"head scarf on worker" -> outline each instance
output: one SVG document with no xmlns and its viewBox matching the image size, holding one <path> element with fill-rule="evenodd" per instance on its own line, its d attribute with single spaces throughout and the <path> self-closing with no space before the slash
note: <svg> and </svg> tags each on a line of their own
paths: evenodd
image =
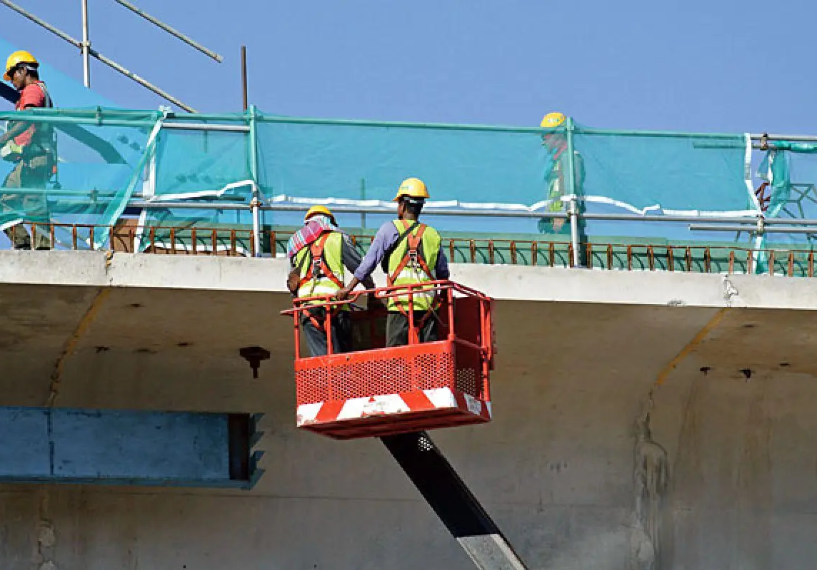
<svg viewBox="0 0 817 570">
<path fill-rule="evenodd" d="M 340 231 L 333 214 L 327 207 L 319 205 L 309 209 L 305 215 L 304 220 L 304 227 L 295 232 L 288 242 L 287 247 L 287 254 L 288 258 L 292 258 L 303 248 L 308 246 L 316 240 L 322 234 L 327 231 Z"/>
</svg>

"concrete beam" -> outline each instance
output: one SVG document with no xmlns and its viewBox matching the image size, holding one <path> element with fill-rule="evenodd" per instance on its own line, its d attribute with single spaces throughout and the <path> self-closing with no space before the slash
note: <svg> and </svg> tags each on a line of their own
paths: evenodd
<svg viewBox="0 0 817 570">
<path fill-rule="evenodd" d="M 765 276 L 632 271 L 606 271 L 502 265 L 452 264 L 452 279 L 480 290 L 500 300 L 708 307 L 715 308 L 725 307 L 812 310 L 817 309 L 817 281 L 810 279 Z M 210 257 L 186 255 L 156 255 L 97 252 L 34 252 L 0 251 L 0 284 L 69 285 L 95 287 L 188 289 L 197 290 L 286 293 L 285 282 L 288 264 L 284 259 Z M 374 277 L 380 286 L 386 284 L 379 270 Z"/>
<path fill-rule="evenodd" d="M 433 439 L 532 568 L 586 569 L 653 568 L 803 568 L 817 557 L 817 478 L 817 390 L 815 280 L 674 273 L 582 271 L 510 266 L 453 265 L 453 278 L 495 295 L 498 356 L 492 379 L 493 421 L 487 425 L 434 431 Z M 170 566 L 194 568 L 429 568 L 471 569 L 472 564 L 376 441 L 334 442 L 296 429 L 291 323 L 277 314 L 291 302 L 284 288 L 285 260 L 58 252 L 0 252 L 0 405 L 43 406 L 57 361 L 63 366 L 57 407 L 265 413 L 266 474 L 251 491 L 0 485 L 0 565 L 13 569 L 43 566 L 90 568 Z M 239 349 L 257 344 L 272 352 L 255 379 Z"/>
</svg>

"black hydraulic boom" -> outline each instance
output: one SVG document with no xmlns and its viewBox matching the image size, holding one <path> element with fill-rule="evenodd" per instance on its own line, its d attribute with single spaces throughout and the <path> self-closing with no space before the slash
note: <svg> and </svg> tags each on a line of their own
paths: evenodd
<svg viewBox="0 0 817 570">
<path fill-rule="evenodd" d="M 527 568 L 482 506 L 425 431 L 380 437 L 383 443 L 415 486 L 474 563 L 481 570 L 523 570 Z"/>
</svg>

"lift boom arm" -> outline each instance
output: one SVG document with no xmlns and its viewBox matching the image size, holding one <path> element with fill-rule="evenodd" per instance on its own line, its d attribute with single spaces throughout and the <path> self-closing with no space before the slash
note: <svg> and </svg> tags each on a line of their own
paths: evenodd
<svg viewBox="0 0 817 570">
<path fill-rule="evenodd" d="M 381 440 L 400 466 L 444 524 L 480 570 L 526 570 L 526 567 L 499 529 L 441 452 L 424 431 L 380 437 Z"/>
</svg>

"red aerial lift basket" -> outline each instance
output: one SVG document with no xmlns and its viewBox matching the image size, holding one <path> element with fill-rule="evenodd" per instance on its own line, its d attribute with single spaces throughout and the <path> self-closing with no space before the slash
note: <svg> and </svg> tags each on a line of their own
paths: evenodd
<svg viewBox="0 0 817 570">
<path fill-rule="evenodd" d="M 314 297 L 295 300 L 293 309 L 281 312 L 293 318 L 295 329 L 295 373 L 297 408 L 297 426 L 336 439 L 348 439 L 388 435 L 487 422 L 491 419 L 489 376 L 495 353 L 492 313 L 493 300 L 479 292 L 450 281 L 435 281 L 431 283 L 382 288 L 354 293 L 351 302 L 364 293 L 382 300 L 395 296 L 410 297 L 421 289 L 434 288 L 439 304 L 431 318 L 437 318 L 438 341 L 419 343 L 413 310 L 409 310 L 409 345 L 385 348 L 386 309 L 381 305 L 378 309 L 352 310 L 353 352 L 333 353 L 331 335 L 327 335 L 327 355 L 312 357 L 302 356 L 300 326 L 307 311 L 323 306 L 329 316 L 321 324 L 327 332 L 335 311 L 344 303 L 327 297 Z"/>
</svg>

